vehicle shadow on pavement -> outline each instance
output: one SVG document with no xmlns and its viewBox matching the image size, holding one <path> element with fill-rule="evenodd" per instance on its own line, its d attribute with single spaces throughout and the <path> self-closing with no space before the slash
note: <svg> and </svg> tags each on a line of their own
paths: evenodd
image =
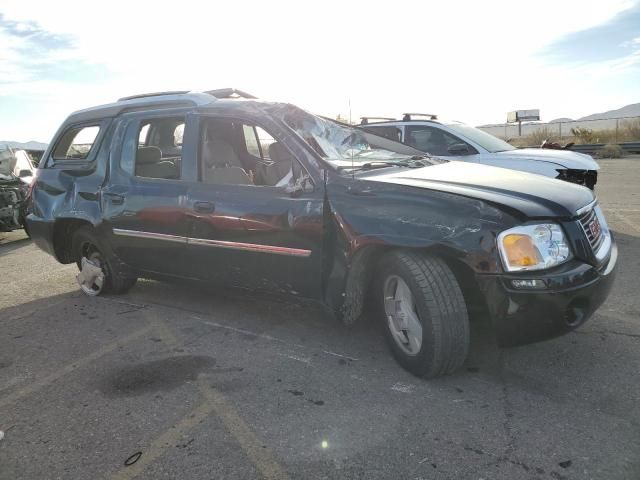
<svg viewBox="0 0 640 480">
<path fill-rule="evenodd" d="M 3 240 L 10 240 L 6 242 L 0 243 L 0 252 L 0 256 L 2 256 L 15 251 L 19 249 L 23 248 L 31 244 L 31 239 L 27 237 L 23 238 L 13 239 L 5 239 L 0 240 L 0 242 Z"/>
<path fill-rule="evenodd" d="M 368 311 L 354 327 L 346 328 L 318 303 L 283 296 L 186 282 L 160 282 L 142 279 L 129 294 L 118 296 L 106 296 L 94 299 L 75 292 L 40 299 L 0 310 L 0 336 L 11 342 L 10 330 L 18 325 L 18 321 L 54 305 L 78 304 L 88 305 L 105 301 L 117 304 L 116 314 L 147 306 L 170 309 L 177 323 L 185 319 L 185 325 L 196 322 L 242 330 L 254 335 L 270 335 L 292 344 L 316 344 L 354 358 L 384 357 L 389 364 L 400 370 L 387 350 L 381 330 Z M 610 298 L 588 322 L 573 333 L 540 343 L 505 349 L 498 347 L 494 336 L 490 317 L 476 314 L 471 323 L 471 344 L 468 358 L 461 371 L 449 378 L 461 379 L 468 375 L 482 374 L 486 379 L 502 383 L 509 374 L 524 388 L 538 392 L 557 393 L 563 383 L 561 378 L 586 378 L 589 373 L 589 365 L 595 361 L 607 364 L 608 349 L 613 348 L 602 337 L 612 340 L 621 336 L 627 342 L 640 332 L 633 323 L 624 319 L 610 319 L 620 310 L 629 315 L 640 312 L 640 301 L 633 293 L 640 266 L 640 238 L 618 233 L 616 237 L 620 248 L 620 258 L 627 259 L 620 263 L 618 277 Z M 69 311 L 67 315 L 68 328 L 93 320 L 81 311 Z M 632 359 L 638 365 L 638 355 L 633 351 L 626 351 L 622 353 Z M 548 372 L 559 365 L 563 366 L 549 379 Z M 16 248 L 29 242 L 24 239 Z M 631 333 L 630 337 L 623 337 L 625 332 Z M 616 328 L 610 333 L 612 322 Z M 571 361 L 577 362 L 572 370 Z M 0 253 L 8 247 L 1 246 Z M 110 321 L 101 317 L 100 322 Z"/>
<path fill-rule="evenodd" d="M 371 411 L 418 405 L 447 419 L 462 429 L 473 423 L 503 428 L 507 444 L 523 447 L 514 454 L 509 447 L 505 462 L 516 466 L 524 457 L 530 465 L 548 465 L 522 452 L 528 447 L 537 452 L 547 441 L 567 452 L 566 458 L 579 458 L 563 440 L 587 433 L 606 437 L 602 426 L 619 423 L 624 440 L 631 439 L 630 429 L 638 427 L 640 384 L 633 382 L 640 359 L 638 323 L 632 313 L 640 311 L 635 286 L 640 267 L 640 237 L 617 233 L 621 261 L 612 296 L 590 321 L 573 333 L 546 342 L 507 349 L 497 347 L 489 317 L 475 316 L 471 324 L 471 345 L 467 362 L 458 373 L 434 380 L 422 380 L 411 376 L 396 364 L 370 314 L 352 328 L 346 328 L 319 305 L 282 296 L 197 284 L 142 280 L 127 295 L 88 297 L 76 290 L 0 309 L 0 407 L 11 417 L 37 411 L 38 403 L 52 394 L 49 385 L 73 381 L 74 368 L 42 389 L 39 401 L 38 394 L 21 397 L 25 402 L 6 403 L 7 398 L 73 364 L 151 325 L 152 329 L 127 343 L 122 353 L 117 347 L 101 357 L 79 365 L 88 379 L 69 390 L 120 411 L 127 402 L 153 400 L 159 395 L 189 396 L 194 395 L 192 381 L 204 370 L 236 368 L 231 374 L 238 377 L 215 383 L 231 398 L 258 385 L 263 389 L 277 376 L 283 382 L 274 384 L 279 397 L 261 397 L 260 410 L 299 400 L 324 421 L 348 409 L 344 391 L 365 392 L 360 408 Z M 465 455 L 472 446 L 481 446 L 485 459 L 502 458 L 501 449 L 464 439 L 459 450 Z M 177 337 L 175 345 L 166 345 L 154 328 L 157 319 Z M 308 401 L 307 397 L 325 401 L 321 407 Z M 161 415 L 170 415 L 171 409 L 166 407 Z M 607 453 L 615 447 L 602 446 Z"/>
<path fill-rule="evenodd" d="M 500 387 L 528 396 L 532 396 L 600 412 L 620 418 L 640 427 L 640 407 L 635 399 L 640 397 L 640 386 L 635 382 L 628 382 L 638 374 L 633 366 L 640 364 L 640 327 L 637 320 L 640 313 L 640 300 L 637 295 L 637 279 L 640 274 L 640 237 L 614 232 L 619 250 L 617 278 L 608 299 L 588 321 L 574 331 L 563 336 L 538 343 L 505 349 L 498 348 L 492 338 L 490 319 L 484 318 L 472 323 L 472 344 L 466 366 L 486 375 L 485 378 Z"/>
</svg>

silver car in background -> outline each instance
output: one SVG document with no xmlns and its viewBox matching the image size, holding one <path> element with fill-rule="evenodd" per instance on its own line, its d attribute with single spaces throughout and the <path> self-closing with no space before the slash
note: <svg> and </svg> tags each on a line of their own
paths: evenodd
<svg viewBox="0 0 640 480">
<path fill-rule="evenodd" d="M 362 117 L 361 128 L 371 133 L 405 143 L 419 150 L 444 159 L 470 162 L 523 171 L 568 181 L 593 189 L 597 181 L 598 164 L 591 156 L 573 151 L 536 148 L 516 148 L 505 141 L 476 128 L 457 121 L 440 121 L 435 114 L 403 114 L 402 120 L 379 117 Z"/>
</svg>

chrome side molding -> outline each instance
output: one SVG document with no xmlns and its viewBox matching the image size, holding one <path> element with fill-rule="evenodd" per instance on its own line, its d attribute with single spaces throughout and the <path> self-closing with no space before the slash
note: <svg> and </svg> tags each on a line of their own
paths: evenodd
<svg viewBox="0 0 640 480">
<path fill-rule="evenodd" d="M 189 244 L 209 247 L 230 249 L 244 251 L 248 251 L 300 257 L 309 257 L 311 254 L 311 250 L 287 247 L 249 243 L 225 241 L 209 239 L 193 238 L 182 236 L 122 229 L 113 229 L 114 234 L 120 236 L 158 240 Z"/>
</svg>

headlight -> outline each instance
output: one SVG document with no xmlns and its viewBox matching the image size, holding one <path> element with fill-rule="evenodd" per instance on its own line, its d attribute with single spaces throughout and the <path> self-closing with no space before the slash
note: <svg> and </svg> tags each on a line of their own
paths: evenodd
<svg viewBox="0 0 640 480">
<path fill-rule="evenodd" d="M 506 271 L 536 270 L 549 268 L 561 264 L 571 258 L 571 250 L 566 240 L 562 229 L 558 224 L 550 224 L 527 225 L 519 226 L 502 232 L 498 237 L 498 246 Z"/>
</svg>

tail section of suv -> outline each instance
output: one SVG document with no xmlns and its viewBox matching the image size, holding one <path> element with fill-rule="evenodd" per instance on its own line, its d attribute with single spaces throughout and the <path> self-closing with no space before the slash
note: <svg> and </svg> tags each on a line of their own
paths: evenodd
<svg viewBox="0 0 640 480">
<path fill-rule="evenodd" d="M 27 222 L 36 244 L 63 263 L 77 263 L 80 288 L 89 295 L 123 292 L 133 287 L 137 278 L 185 278 L 270 291 L 289 292 L 322 302 L 348 325 L 359 319 L 367 302 L 385 330 L 389 347 L 400 364 L 417 375 L 432 377 L 456 371 L 465 360 L 469 344 L 469 311 L 479 308 L 491 315 L 499 341 L 505 345 L 523 344 L 563 334 L 583 324 L 606 298 L 615 276 L 617 247 L 591 190 L 522 172 L 430 158 L 410 146 L 312 115 L 292 105 L 258 101 L 243 92 L 226 89 L 207 93 L 173 92 L 126 98 L 111 104 L 75 112 L 63 123 L 42 160 L 32 188 L 32 206 Z"/>
</svg>

